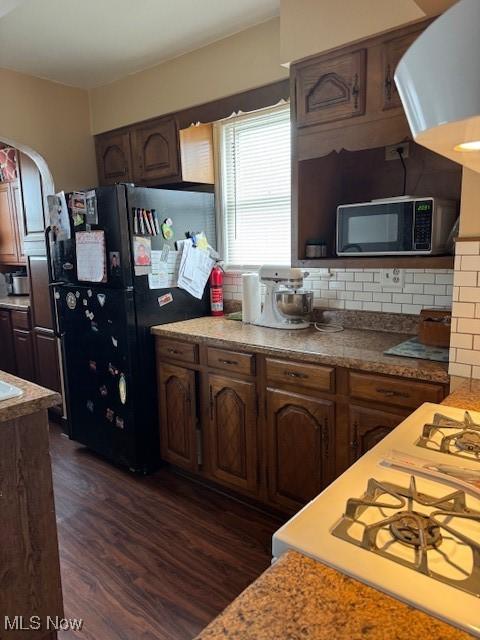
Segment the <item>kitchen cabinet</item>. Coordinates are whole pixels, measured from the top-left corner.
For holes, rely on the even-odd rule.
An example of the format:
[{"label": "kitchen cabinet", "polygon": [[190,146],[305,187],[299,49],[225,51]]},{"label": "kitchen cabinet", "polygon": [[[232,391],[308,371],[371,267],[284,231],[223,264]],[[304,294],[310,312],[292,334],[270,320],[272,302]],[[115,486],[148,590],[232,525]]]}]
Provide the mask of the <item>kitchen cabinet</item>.
[{"label": "kitchen cabinet", "polygon": [[161,454],[163,459],[185,469],[192,470],[197,469],[196,434],[197,419],[196,414],[196,397],[195,372],[175,365],[161,363],[158,368],[158,385],[159,413],[162,427],[160,431]]},{"label": "kitchen cabinet", "polygon": [[387,110],[397,108],[402,108],[400,97],[394,79],[395,70],[403,55],[420,34],[423,29],[418,27],[411,29],[406,32],[402,31],[401,34],[382,43],[382,67],[381,76],[383,83],[383,102],[382,106],[383,110]]},{"label": "kitchen cabinet", "polygon": [[351,459],[352,463],[377,444],[397,426],[401,423],[406,416],[387,412],[365,407],[351,405],[349,411],[349,416]]},{"label": "kitchen cabinet", "polygon": [[213,130],[211,124],[199,124],[180,130],[176,120],[172,115],[134,124],[126,128],[101,134],[95,137],[97,164],[100,185],[110,185],[121,182],[132,182],[145,186],[156,186],[174,184],[214,185],[213,152]]},{"label": "kitchen cabinet", "polygon": [[324,56],[295,65],[296,113],[298,126],[304,126],[325,123],[361,115],[365,112],[366,84],[366,49],[362,48],[351,52]]},{"label": "kitchen cabinet", "polygon": [[21,263],[23,253],[18,234],[17,213],[15,203],[14,192],[12,188],[12,183],[8,182],[0,183],[0,263],[11,265],[16,265]]},{"label": "kitchen cabinet", "polygon": [[34,382],[36,377],[33,342],[31,331],[23,329],[14,328],[13,331],[13,339],[16,364],[16,375],[21,378]]},{"label": "kitchen cabinet", "polygon": [[291,510],[297,510],[314,497],[328,484],[332,477],[331,464],[332,429],[334,424],[334,404],[330,401],[274,389],[267,389],[267,448],[268,496],[273,503]]},{"label": "kitchen cabinet", "polygon": [[18,166],[20,179],[14,187],[16,194],[15,200],[17,207],[17,215],[19,232],[24,242],[43,242],[45,223],[44,219],[43,194],[41,176],[37,166],[33,159],[23,153],[18,152]]},{"label": "kitchen cabinet", "polygon": [[207,440],[210,475],[221,483],[257,495],[257,408],[255,383],[222,375],[208,374],[209,404],[209,419],[207,427]]},{"label": "kitchen cabinet", "polygon": [[100,185],[105,186],[112,185],[123,182],[129,182],[133,181],[130,139],[130,135],[129,131],[114,131],[102,134],[95,137],[96,154],[98,175]]},{"label": "kitchen cabinet", "polygon": [[193,474],[196,478],[230,493],[282,513],[294,513],[320,492],[358,458],[374,446],[411,412],[425,401],[441,402],[447,391],[446,385],[324,364],[287,359],[274,353],[267,355],[234,343],[230,345],[157,336],[155,340],[156,347],[161,455],[162,459]]},{"label": "kitchen cabinet", "polygon": [[58,392],[62,394],[62,388],[60,374],[59,354],[58,351],[57,340],[53,334],[49,332],[43,332],[39,330],[33,330],[34,351],[36,358],[36,382],[40,385]]},{"label": "kitchen cabinet", "polygon": [[0,309],[0,369],[12,374],[16,374],[16,368],[15,353],[13,339],[12,325],[10,311],[2,309]]},{"label": "kitchen cabinet", "polygon": [[[386,161],[385,147],[407,141],[409,150],[405,159],[408,181],[407,190],[414,190],[416,195],[428,194],[437,198],[459,201],[461,197],[461,167],[414,143],[394,81],[395,69],[404,52],[431,22],[426,20],[298,61],[290,66],[292,151],[292,266],[304,268],[419,268],[442,269],[453,268],[453,256],[337,256],[336,237],[336,211],[340,204],[369,201],[398,195],[403,179],[403,166],[399,159]],[[306,247],[313,237],[326,243],[326,255],[321,258],[307,258]]]},{"label": "kitchen cabinet", "polygon": [[148,184],[157,183],[163,179],[177,176],[179,172],[177,127],[174,118],[164,118],[156,121],[135,127],[132,132],[132,147],[134,180],[136,184]]}]

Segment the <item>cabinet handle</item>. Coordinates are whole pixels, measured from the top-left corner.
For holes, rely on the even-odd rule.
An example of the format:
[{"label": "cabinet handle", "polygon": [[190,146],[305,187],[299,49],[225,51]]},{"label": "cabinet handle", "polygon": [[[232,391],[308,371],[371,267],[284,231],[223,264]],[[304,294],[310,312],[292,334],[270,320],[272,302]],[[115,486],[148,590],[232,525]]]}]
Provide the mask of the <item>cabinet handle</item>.
[{"label": "cabinet handle", "polygon": [[350,445],[351,449],[356,453],[357,452],[358,444],[358,423],[355,421],[353,425],[352,440],[351,438]]},{"label": "cabinet handle", "polygon": [[358,74],[355,74],[354,79],[354,81],[352,89],[352,93],[354,100],[354,108],[356,109],[358,108],[359,100],[360,89],[359,84],[359,79]]},{"label": "cabinet handle", "polygon": [[309,377],[307,374],[299,372],[292,371],[288,371],[288,370],[284,372],[286,376],[294,378],[303,379],[305,379]]},{"label": "cabinet handle", "polygon": [[384,85],[385,89],[385,93],[387,101],[391,101],[392,97],[393,84],[391,74],[391,69],[390,65],[387,65]]},{"label": "cabinet handle", "polygon": [[173,348],[169,348],[167,349],[168,353],[173,354],[180,354],[181,352]]},{"label": "cabinet handle", "polygon": [[210,402],[210,418],[213,422],[213,390],[211,385],[209,386]]},{"label": "cabinet handle", "polygon": [[376,392],[380,393],[386,396],[387,397],[396,397],[409,398],[410,394],[405,392],[401,392],[393,390],[381,388],[376,388]]},{"label": "cabinet handle", "polygon": [[322,433],[322,445],[325,459],[326,458],[328,458],[329,454],[329,444],[328,423],[328,418],[325,418]]},{"label": "cabinet handle", "polygon": [[228,365],[238,365],[238,361],[226,359],[219,359],[219,362]]}]

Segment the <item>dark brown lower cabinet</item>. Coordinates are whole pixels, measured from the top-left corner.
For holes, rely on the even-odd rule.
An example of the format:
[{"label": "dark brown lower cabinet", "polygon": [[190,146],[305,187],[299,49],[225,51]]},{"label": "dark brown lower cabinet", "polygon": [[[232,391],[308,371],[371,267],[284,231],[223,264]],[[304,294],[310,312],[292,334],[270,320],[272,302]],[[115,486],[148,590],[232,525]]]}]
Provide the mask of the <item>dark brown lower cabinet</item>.
[{"label": "dark brown lower cabinet", "polygon": [[267,389],[267,448],[268,494],[271,501],[289,510],[297,510],[319,493],[332,479],[331,461],[335,452],[331,450],[333,446],[334,406],[330,401],[274,389]]},{"label": "dark brown lower cabinet", "polygon": [[13,339],[16,363],[16,375],[21,378],[31,381],[35,381],[36,377],[34,353],[33,343],[31,331],[20,329],[13,329]]},{"label": "dark brown lower cabinet", "polygon": [[255,383],[214,374],[208,374],[209,402],[209,417],[207,438],[210,475],[218,481],[254,495],[258,494],[257,465],[257,407]]},{"label": "dark brown lower cabinet", "polygon": [[14,374],[16,373],[16,364],[13,337],[11,316],[10,311],[6,310],[0,309],[0,369],[9,373]]},{"label": "dark brown lower cabinet", "polygon": [[192,471],[197,469],[196,436],[197,417],[196,406],[195,373],[188,369],[169,364],[161,363],[158,367],[158,384],[160,423],[160,438],[161,454],[163,459],[178,466]]},{"label": "dark brown lower cabinet", "polygon": [[42,332],[36,329],[32,333],[35,345],[36,359],[36,382],[40,385],[61,393],[61,384],[59,366],[59,359],[57,341],[53,333],[48,331]]},{"label": "dark brown lower cabinet", "polygon": [[358,406],[350,406],[350,436],[351,462],[353,462],[377,444],[397,426],[404,420],[406,416]]}]

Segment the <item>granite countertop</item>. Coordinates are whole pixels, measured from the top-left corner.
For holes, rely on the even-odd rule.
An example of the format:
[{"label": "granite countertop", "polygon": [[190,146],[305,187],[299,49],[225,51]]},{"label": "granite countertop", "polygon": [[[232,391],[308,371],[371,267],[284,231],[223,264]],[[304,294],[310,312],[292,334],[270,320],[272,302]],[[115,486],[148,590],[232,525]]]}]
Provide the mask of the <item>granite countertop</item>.
[{"label": "granite countertop", "polygon": [[7,309],[16,310],[20,310],[27,311],[30,307],[30,296],[2,296],[0,299],[0,308]]},{"label": "granite countertop", "polygon": [[206,341],[224,347],[247,351],[252,350],[274,356],[301,360],[393,375],[443,383],[449,383],[447,365],[443,363],[384,355],[384,351],[412,337],[406,334],[357,329],[349,329],[336,333],[320,333],[313,328],[289,331],[255,326],[236,321],[208,316],[196,319],[155,326],[150,330],[154,335],[194,342]]},{"label": "granite countertop", "polygon": [[466,380],[462,383],[443,400],[442,404],[454,407],[462,408],[468,410],[480,412],[480,380],[468,379],[464,379]]},{"label": "granite countertop", "polygon": [[61,398],[58,393],[22,379],[2,371],[0,371],[0,380],[20,388],[24,391],[23,396],[0,401],[0,422],[11,420],[43,410],[50,408],[61,403]]},{"label": "granite countertop", "polygon": [[219,640],[225,638],[232,640],[321,640],[341,639],[350,640],[410,640],[418,638],[434,638],[440,640],[464,640],[472,636],[322,564],[294,551],[288,551],[253,583],[209,625],[197,636],[197,640]]}]

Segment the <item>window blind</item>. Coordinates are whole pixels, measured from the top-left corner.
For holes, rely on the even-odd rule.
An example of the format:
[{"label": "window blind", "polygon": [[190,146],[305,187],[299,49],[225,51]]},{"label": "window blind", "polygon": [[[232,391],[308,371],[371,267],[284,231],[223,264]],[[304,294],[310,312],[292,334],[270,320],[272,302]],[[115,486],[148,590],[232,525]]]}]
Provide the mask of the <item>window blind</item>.
[{"label": "window blind", "polygon": [[290,129],[290,105],[283,105],[266,112],[232,118],[221,124],[221,149],[220,166],[222,178],[221,210],[223,218],[224,258],[229,267],[254,266],[265,264],[290,264],[291,252],[291,216]]}]

